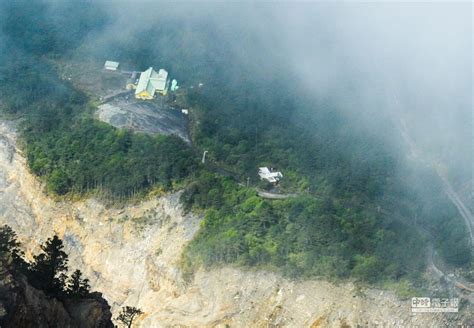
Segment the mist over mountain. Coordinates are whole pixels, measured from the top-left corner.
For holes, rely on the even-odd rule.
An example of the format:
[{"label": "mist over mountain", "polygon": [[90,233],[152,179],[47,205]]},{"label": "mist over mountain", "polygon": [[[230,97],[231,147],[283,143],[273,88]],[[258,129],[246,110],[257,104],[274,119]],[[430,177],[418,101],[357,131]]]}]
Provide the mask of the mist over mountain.
[{"label": "mist over mountain", "polygon": [[[72,205],[85,200],[131,210],[133,201],[171,197],[177,226],[189,224],[178,218],[188,215],[193,227],[172,257],[179,257],[179,265],[161,257],[162,247],[147,256],[147,275],[153,276],[158,262],[172,269],[174,284],[192,283],[196,273],[232,265],[242,270],[273,271],[285,279],[342,281],[397,290],[405,298],[422,291],[460,296],[467,305],[473,302],[469,292],[474,273],[472,246],[474,240],[473,189],[474,151],[472,97],[472,3],[236,2],[30,1],[20,0],[0,3],[0,109],[6,119],[15,121],[27,169],[39,180],[46,196]],[[128,223],[136,241],[161,224],[159,210],[146,208],[137,218],[112,210],[105,220],[120,240],[119,228]],[[167,69],[169,78],[177,80],[180,88],[142,98],[137,90],[146,69]],[[105,60],[121,62],[114,72],[103,68]],[[268,180],[259,172],[263,168],[279,176],[278,180]],[[82,222],[79,213],[73,219]]]},{"label": "mist over mountain", "polygon": [[[108,19],[102,30],[86,37],[85,44],[102,56],[108,55],[120,58],[124,50],[129,51],[138,40],[150,40],[146,53],[137,54],[145,63],[148,53],[156,54],[153,62],[170,64],[174,74],[186,82],[195,83],[198,79],[207,80],[212,86],[212,74],[225,74],[228,83],[254,80],[284,88],[282,92],[301,97],[317,112],[317,101],[327,103],[348,115],[353,122],[369,133],[380,130],[384,131],[383,122],[377,119],[389,116],[393,120],[404,118],[408,123],[411,136],[430,154],[469,174],[471,167],[467,163],[472,162],[472,114],[471,81],[472,69],[471,10],[470,3],[333,3],[238,3],[226,4],[180,3],[176,4],[158,3],[118,4],[102,2],[102,10]],[[174,67],[172,59],[183,54],[177,46],[186,48],[186,67]],[[168,36],[154,36],[151,30],[154,25],[168,32]],[[179,35],[179,44],[167,42],[175,33]],[[400,136],[390,134],[389,138],[396,139]]]},{"label": "mist over mountain", "polygon": [[[314,103],[323,101],[343,112],[369,133],[380,128],[374,117],[390,115],[393,120],[403,116],[409,122],[411,135],[423,146],[454,165],[472,160],[472,71],[471,4],[467,3],[309,3],[212,3],[120,2],[101,1],[92,3],[85,1],[83,8],[74,7],[77,23],[69,22],[69,28],[64,28],[72,4],[61,1],[46,1],[42,13],[41,25],[53,25],[56,38],[82,41],[82,46],[99,57],[133,59],[144,69],[149,65],[170,65],[172,72],[183,82],[195,83],[199,80],[207,80],[212,85],[212,74],[224,74],[229,84],[239,84],[243,80],[258,80],[264,83],[280,83],[287,86],[284,92],[301,96],[316,110]],[[134,46],[142,41],[147,43],[146,47],[139,47],[133,58]],[[174,35],[179,37],[179,44],[172,40]],[[177,62],[186,62],[185,66],[177,67]],[[156,27],[165,33],[151,32]]]}]

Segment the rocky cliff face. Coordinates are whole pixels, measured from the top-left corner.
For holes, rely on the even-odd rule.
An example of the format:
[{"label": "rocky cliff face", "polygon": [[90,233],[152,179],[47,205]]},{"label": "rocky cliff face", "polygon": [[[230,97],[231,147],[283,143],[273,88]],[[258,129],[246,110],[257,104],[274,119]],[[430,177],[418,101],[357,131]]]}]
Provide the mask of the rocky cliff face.
[{"label": "rocky cliff face", "polygon": [[114,328],[111,319],[112,315],[109,306],[99,293],[92,294],[90,298],[81,300],[59,299],[46,296],[43,292],[32,287],[23,276],[11,273],[5,259],[0,259],[0,327],[9,328],[9,327],[36,328],[62,327],[69,328]]},{"label": "rocky cliff face", "polygon": [[107,206],[93,199],[75,202],[56,202],[45,196],[39,183],[27,170],[22,156],[15,146],[15,134],[7,124],[0,124],[0,224],[9,224],[18,234],[26,249],[33,250],[55,232],[63,238],[70,260],[70,266],[80,268],[90,280],[93,289],[102,292],[116,314],[122,305],[141,307],[144,313],[136,323],[142,327],[278,327],[349,327],[382,325],[388,327],[445,327],[445,322],[462,323],[459,314],[443,315],[439,314],[411,315],[410,301],[400,301],[391,292],[376,290],[360,290],[350,283],[334,285],[324,281],[291,281],[276,274],[259,271],[245,272],[239,269],[229,267],[197,272],[191,282],[184,282],[179,267],[180,253],[199,228],[200,218],[190,214],[183,215],[179,203],[179,194],[150,199],[118,208]]}]

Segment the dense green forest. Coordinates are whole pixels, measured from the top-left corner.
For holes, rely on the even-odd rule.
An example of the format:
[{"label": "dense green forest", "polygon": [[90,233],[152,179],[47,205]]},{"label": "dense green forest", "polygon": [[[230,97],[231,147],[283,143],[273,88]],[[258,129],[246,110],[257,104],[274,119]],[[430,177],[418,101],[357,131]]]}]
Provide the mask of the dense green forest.
[{"label": "dense green forest", "polygon": [[8,71],[0,77],[2,88],[2,98],[5,112],[21,117],[21,126],[25,141],[28,164],[34,173],[44,178],[49,191],[61,195],[71,191],[82,193],[98,188],[104,193],[108,193],[118,196],[128,196],[147,189],[154,185],[160,185],[168,189],[173,181],[187,177],[196,165],[189,147],[179,137],[152,137],[119,130],[92,119],[92,110],[87,99],[83,94],[57,78],[55,72],[44,62],[35,63],[31,57],[24,55],[11,62]]},{"label": "dense green forest", "polygon": [[[435,243],[445,261],[454,266],[468,265],[472,260],[462,221],[447,200],[435,178],[407,164],[401,148],[386,137],[396,129],[387,117],[380,116],[378,130],[368,130],[353,116],[347,116],[328,99],[313,100],[287,88],[279,73],[258,75],[253,65],[242,66],[232,54],[223,52],[226,45],[211,27],[174,24],[167,20],[157,22],[135,38],[120,40],[97,49],[83,43],[88,33],[99,33],[107,23],[107,14],[100,14],[91,3],[69,3],[56,7],[68,22],[67,26],[49,18],[48,4],[35,0],[28,7],[15,2],[4,5],[8,19],[1,21],[7,47],[11,50],[3,62],[8,62],[0,77],[1,104],[4,111],[21,120],[21,130],[30,169],[45,180],[48,191],[56,194],[83,193],[94,190],[103,194],[126,197],[149,190],[153,185],[170,189],[174,182],[189,181],[181,199],[188,210],[206,211],[200,231],[185,252],[183,264],[189,269],[225,263],[271,266],[293,276],[354,277],[373,282],[383,279],[419,278],[425,263],[427,239],[416,227],[423,223],[436,238]],[[142,67],[157,63],[166,67],[187,86],[202,81],[207,87],[188,89],[187,100],[196,113],[192,133],[194,149],[176,137],[152,137],[119,130],[92,119],[94,106],[84,94],[59,78],[47,60],[70,60],[76,52],[101,61],[109,55]],[[254,189],[238,185],[249,176],[253,185],[257,183],[256,169],[263,164],[283,169],[285,177],[281,187],[300,195],[286,200],[270,201],[257,197]],[[214,170],[198,165],[196,151],[209,150],[209,157],[216,166],[231,168],[240,181],[217,174]],[[140,35],[156,35],[156,43],[145,42]],[[194,46],[199,40],[207,50]]]},{"label": "dense green forest", "polygon": [[[236,263],[244,265],[269,265],[280,268],[286,273],[292,276],[324,276],[334,278],[340,278],[352,275],[366,281],[375,281],[382,278],[395,279],[408,275],[416,278],[423,266],[423,241],[411,227],[401,221],[391,219],[377,212],[370,203],[362,203],[353,199],[334,198],[329,196],[318,197],[308,194],[279,201],[268,201],[257,196],[250,190],[238,186],[229,178],[223,179],[211,174],[206,174],[188,188],[183,197],[183,201],[189,206],[198,205],[208,208],[200,231],[188,248],[184,265],[193,266],[195,262],[211,265],[217,263]],[[416,247],[420,250],[419,254],[412,252]]]},{"label": "dense green forest", "polygon": [[[48,191],[61,195],[71,192],[84,193],[93,190],[100,190],[100,194],[118,197],[128,197],[157,185],[167,189],[176,181],[188,176],[196,165],[189,147],[178,137],[153,137],[121,131],[92,119],[93,108],[84,94],[59,78],[49,63],[43,59],[45,55],[55,58],[66,55],[75,49],[89,30],[101,26],[101,16],[93,7],[70,3],[61,4],[54,15],[60,21],[48,19],[52,14],[48,5],[37,0],[26,6],[20,1],[7,4],[2,12],[7,13],[2,21],[2,30],[5,36],[5,45],[10,51],[4,55],[3,62],[8,62],[8,66],[0,76],[0,89],[3,111],[20,119],[29,167],[33,172],[44,179]],[[68,20],[68,31],[61,30],[64,26],[62,19]]]}]

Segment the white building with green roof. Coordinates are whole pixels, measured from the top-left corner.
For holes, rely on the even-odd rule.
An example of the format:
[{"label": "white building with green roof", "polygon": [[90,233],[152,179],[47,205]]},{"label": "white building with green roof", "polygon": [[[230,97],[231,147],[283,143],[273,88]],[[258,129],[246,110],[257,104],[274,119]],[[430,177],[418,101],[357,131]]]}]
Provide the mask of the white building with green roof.
[{"label": "white building with green roof", "polygon": [[166,95],[168,87],[168,72],[162,68],[158,72],[154,71],[152,67],[151,67],[140,74],[140,76],[135,92],[135,97],[138,99],[153,99],[157,93],[162,95]]}]

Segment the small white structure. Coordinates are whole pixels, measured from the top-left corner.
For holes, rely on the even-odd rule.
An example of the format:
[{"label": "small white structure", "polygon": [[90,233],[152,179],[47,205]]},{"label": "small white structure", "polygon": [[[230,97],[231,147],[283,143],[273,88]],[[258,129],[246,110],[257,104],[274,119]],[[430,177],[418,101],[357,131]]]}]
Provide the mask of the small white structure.
[{"label": "small white structure", "polygon": [[155,93],[159,93],[163,95],[167,95],[168,85],[168,72],[162,68],[158,72],[154,71],[151,66],[149,69],[141,73],[136,89],[135,94],[136,99],[154,99]]},{"label": "small white structure", "polygon": [[267,168],[269,167],[260,167],[258,173],[261,179],[262,180],[266,180],[271,183],[278,183],[283,176],[281,172],[277,171],[272,171],[274,170]]},{"label": "small white structure", "polygon": [[171,85],[170,90],[173,92],[179,89],[179,87],[176,79],[174,79],[171,81]]},{"label": "small white structure", "polygon": [[188,115],[189,114],[189,110],[187,109],[183,109],[181,110],[182,114]]},{"label": "small white structure", "polygon": [[119,66],[119,62],[111,61],[106,61],[104,65],[104,69],[108,70],[115,71],[117,70]]},{"label": "small white structure", "polygon": [[200,161],[204,164],[205,164],[206,156],[206,155],[208,152],[206,149],[203,153],[202,160]]}]

